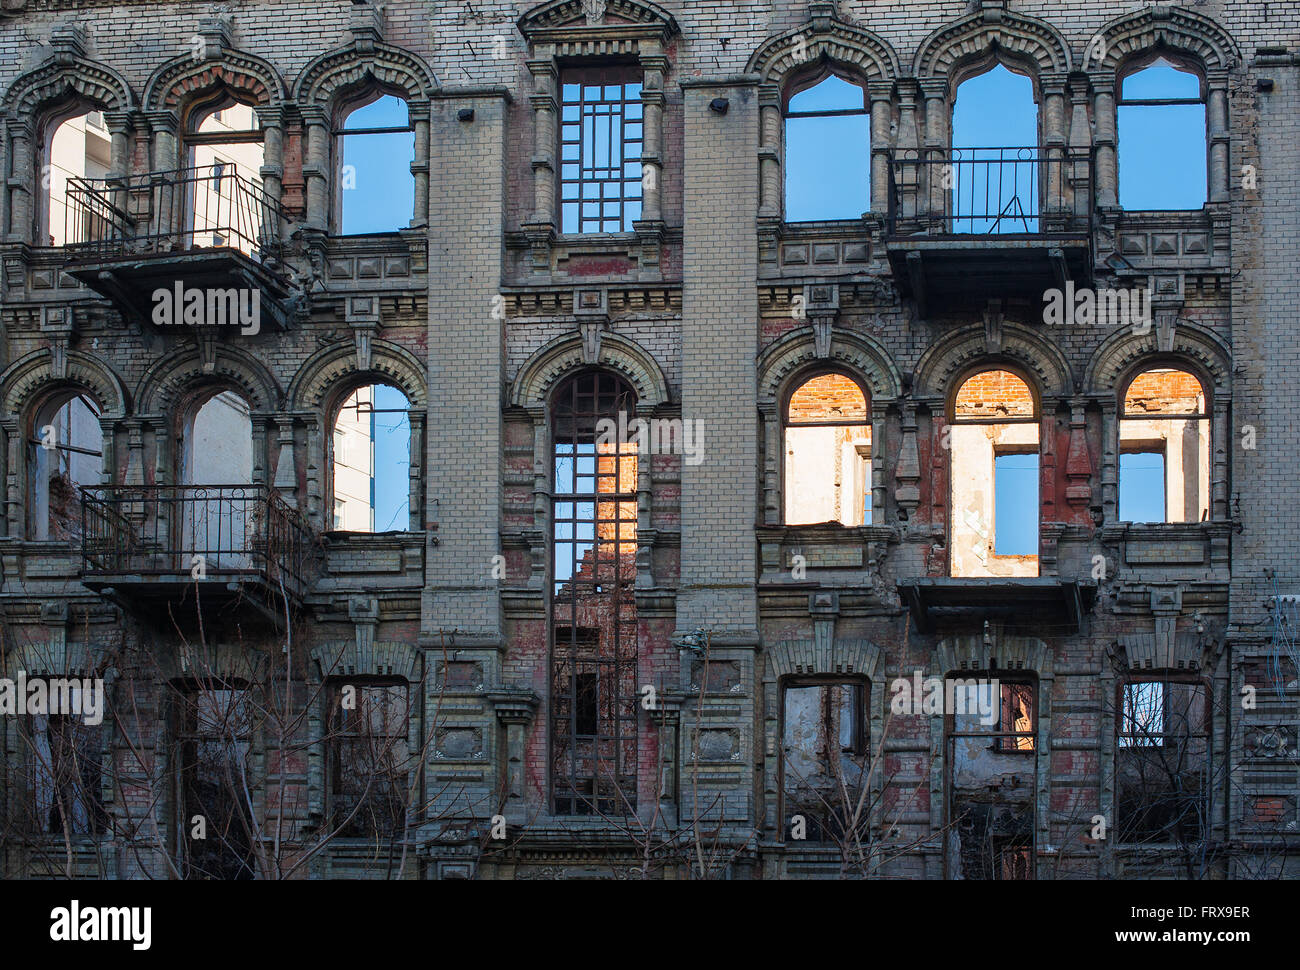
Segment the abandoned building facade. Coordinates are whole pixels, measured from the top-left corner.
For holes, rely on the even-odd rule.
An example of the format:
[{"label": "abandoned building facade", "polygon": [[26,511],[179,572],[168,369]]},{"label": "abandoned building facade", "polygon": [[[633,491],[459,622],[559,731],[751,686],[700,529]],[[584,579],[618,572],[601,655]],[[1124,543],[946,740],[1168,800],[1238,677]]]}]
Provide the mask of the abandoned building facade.
[{"label": "abandoned building facade", "polygon": [[669,0],[176,2],[5,0],[0,5],[0,325],[0,873],[7,877],[212,878],[1276,878],[1300,875],[1297,648],[1300,435],[1296,426],[1300,275],[1300,2],[1060,3],[1043,0]]}]

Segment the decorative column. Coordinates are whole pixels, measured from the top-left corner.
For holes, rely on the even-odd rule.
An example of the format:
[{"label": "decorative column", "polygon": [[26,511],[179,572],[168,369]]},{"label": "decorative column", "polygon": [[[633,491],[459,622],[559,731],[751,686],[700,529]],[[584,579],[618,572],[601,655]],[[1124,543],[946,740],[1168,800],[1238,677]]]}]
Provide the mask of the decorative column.
[{"label": "decorative column", "polygon": [[298,504],[297,489],[296,463],[294,449],[294,421],[290,415],[281,415],[276,418],[278,449],[278,457],[274,482],[274,486],[286,503],[296,508]]},{"label": "decorative column", "polygon": [[408,104],[411,123],[414,130],[414,157],[410,167],[414,183],[414,205],[410,227],[428,226],[429,201],[430,108],[427,102],[415,102]]},{"label": "decorative column", "polygon": [[1229,401],[1220,395],[1215,395],[1212,407],[1211,445],[1212,449],[1210,515],[1214,521],[1226,521],[1229,517],[1229,497],[1228,492],[1229,454],[1234,444],[1234,430],[1229,423]]},{"label": "decorative column", "polygon": [[34,161],[32,148],[33,134],[29,119],[25,118],[10,120],[8,127],[10,146],[9,212],[10,218],[7,240],[11,242],[36,242],[30,237],[35,232],[33,212],[33,194],[34,186],[41,183],[44,173],[34,171]]},{"label": "decorative column", "polygon": [[897,467],[895,473],[895,500],[900,521],[911,522],[920,503],[920,466],[917,442],[917,425],[914,406],[910,400],[903,400],[901,404],[901,436]]},{"label": "decorative column", "polygon": [[1108,396],[1102,399],[1102,448],[1101,479],[1103,524],[1110,525],[1118,521],[1117,495],[1118,481],[1118,453],[1119,433],[1118,404],[1112,397]]},{"label": "decorative column", "polygon": [[897,181],[900,197],[897,201],[899,217],[905,219],[915,218],[920,211],[928,211],[930,202],[920,202],[920,194],[925,191],[926,180],[921,176],[922,162],[916,113],[918,85],[913,79],[901,79],[898,84],[899,108],[899,120],[897,132],[897,154],[900,159],[914,161],[909,165],[903,165],[897,173]]},{"label": "decorative column", "polygon": [[127,200],[126,187],[130,176],[131,156],[130,136],[133,126],[130,113],[126,111],[107,111],[102,115],[110,133],[110,166],[106,178],[107,187],[112,192],[112,206],[125,214],[127,210]]},{"label": "decorative column", "polygon": [[502,813],[509,824],[525,824],[529,821],[526,802],[524,770],[527,727],[533,720],[541,700],[532,690],[514,687],[489,691],[487,697],[495,712],[498,721],[504,729],[505,804]]},{"label": "decorative column", "polygon": [[0,433],[5,445],[4,452],[0,459],[3,463],[3,470],[5,486],[4,515],[0,522],[0,535],[17,537],[22,535],[20,515],[19,457],[23,446],[23,438],[19,431],[19,423],[15,415],[0,421]]},{"label": "decorative column", "polygon": [[534,58],[526,62],[533,78],[534,91],[529,101],[534,111],[535,140],[532,161],[534,196],[534,207],[523,228],[530,241],[532,249],[532,268],[534,273],[550,273],[550,245],[557,231],[556,202],[555,155],[558,143],[556,124],[558,72],[554,61],[553,48],[549,45],[540,45]]},{"label": "decorative column", "polygon": [[533,487],[534,541],[531,547],[531,567],[529,587],[544,589],[547,564],[550,526],[550,506],[549,495],[550,473],[549,467],[551,446],[545,408],[541,406],[529,407],[529,414],[533,421],[533,471],[534,483]]},{"label": "decorative column", "polygon": [[[254,110],[263,133],[263,163],[258,173],[263,185],[263,189],[274,208],[267,216],[279,211],[282,191],[283,159],[284,108],[278,106],[256,106]],[[263,234],[283,237],[284,226],[275,225],[262,228]]]},{"label": "decorative column", "polygon": [[1062,75],[1054,74],[1041,77],[1042,107],[1040,137],[1042,146],[1038,146],[1041,169],[1038,174],[1040,197],[1040,219],[1050,218],[1055,229],[1068,210],[1067,184],[1063,169],[1065,163],[1067,134],[1066,107],[1066,78]]},{"label": "decorative column", "polygon": [[331,176],[329,157],[329,144],[331,136],[329,113],[322,105],[311,105],[300,108],[304,124],[304,157],[302,169],[307,195],[307,215],[306,222],[308,227],[323,232],[328,231],[329,209],[329,180]]},{"label": "decorative column", "polygon": [[875,80],[867,82],[867,90],[870,107],[871,139],[871,210],[883,217],[888,213],[890,203],[889,196],[890,185],[889,168],[891,154],[894,82],[890,80]]},{"label": "decorative column", "polygon": [[644,46],[654,49],[642,52],[640,62],[643,68],[643,78],[641,99],[643,108],[643,144],[642,151],[643,193],[641,222],[662,223],[662,208],[661,204],[663,164],[662,151],[662,121],[665,98],[663,86],[668,60],[657,47],[648,43]]},{"label": "decorative column", "polygon": [[782,521],[782,498],[781,483],[784,454],[782,443],[782,422],[776,402],[762,402],[759,406],[764,432],[764,525],[779,525]]},{"label": "decorative column", "polygon": [[[152,168],[143,209],[132,214],[145,217],[149,233],[164,237],[170,234],[173,226],[172,194],[162,180],[172,177],[162,175],[182,167],[179,157],[178,133],[179,120],[175,112],[168,110],[148,111],[145,116],[152,138]],[[156,211],[149,211],[148,207],[156,197],[157,203]]]},{"label": "decorative column", "polygon": [[1115,95],[1117,80],[1113,71],[1095,73],[1090,80],[1093,94],[1095,133],[1095,184],[1097,195],[1097,204],[1100,208],[1109,209],[1117,207],[1117,120]]},{"label": "decorative column", "polygon": [[1066,482],[1066,502],[1070,508],[1069,521],[1076,524],[1087,524],[1091,496],[1090,482],[1092,469],[1087,437],[1085,406],[1086,402],[1082,399],[1076,398],[1071,401],[1069,444],[1065,470]]},{"label": "decorative column", "polygon": [[783,122],[780,87],[775,84],[765,84],[759,87],[760,121],[760,145],[759,150],[760,196],[758,214],[760,219],[780,219],[782,207],[781,152]]},{"label": "decorative column", "polygon": [[1229,142],[1227,84],[1227,71],[1214,71],[1207,74],[1207,120],[1209,144],[1209,202],[1227,202],[1229,197]]},{"label": "decorative column", "polygon": [[1092,127],[1088,115],[1088,77],[1078,73],[1070,80],[1069,93],[1071,106],[1067,152],[1068,162],[1066,173],[1068,180],[1066,203],[1076,223],[1081,222],[1087,224],[1093,203],[1091,184]]}]

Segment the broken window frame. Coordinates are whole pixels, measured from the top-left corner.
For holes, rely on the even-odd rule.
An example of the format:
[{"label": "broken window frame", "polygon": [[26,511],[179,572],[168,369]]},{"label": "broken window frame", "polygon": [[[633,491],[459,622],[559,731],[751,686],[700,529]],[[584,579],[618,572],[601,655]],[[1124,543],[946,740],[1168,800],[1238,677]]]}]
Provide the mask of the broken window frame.
[{"label": "broken window frame", "polygon": [[[636,613],[634,594],[639,460],[636,442],[615,441],[613,451],[597,452],[596,424],[605,417],[617,422],[620,411],[635,414],[635,392],[623,377],[601,369],[586,369],[560,382],[552,396],[549,416],[552,526],[549,552],[551,575],[549,786],[554,815],[622,815],[636,812],[638,748],[640,739]],[[595,666],[598,731],[594,737],[578,732],[578,664]],[[580,639],[580,631],[602,630],[590,621],[601,620],[603,610],[611,635]],[[583,578],[587,563],[595,561],[595,571]],[[612,538],[602,537],[602,527],[612,530]]]},{"label": "broken window frame", "polygon": [[[49,488],[55,480],[66,481],[73,489],[76,507],[72,525],[78,535],[81,529],[80,488],[99,484],[102,477],[103,443],[102,430],[94,437],[98,450],[72,444],[72,404],[79,400],[98,423],[103,414],[96,402],[85,391],[66,389],[48,398],[34,413],[27,440],[28,513],[26,518],[29,538],[38,541],[63,541],[53,535],[55,523],[50,519],[54,511]],[[93,477],[94,481],[81,484],[71,477],[71,455],[81,455],[100,459],[100,467]],[[41,440],[42,427],[55,425],[64,408],[68,409],[67,433],[68,443],[64,443],[64,429],[56,426],[53,446],[47,450]],[[57,457],[57,467],[51,467],[50,457]],[[42,521],[41,510],[46,512]]]},{"label": "broken window frame", "polygon": [[[42,836],[54,838],[68,837],[85,840],[101,838],[108,832],[108,814],[103,795],[103,761],[107,741],[105,724],[87,725],[74,713],[47,714],[25,716],[28,768],[28,792],[35,821]],[[66,833],[64,827],[68,806],[72,809]],[[30,678],[29,686],[38,678]]]},{"label": "broken window frame", "polygon": [[[605,235],[634,232],[634,223],[642,218],[644,168],[642,162],[645,141],[643,100],[644,69],[637,63],[611,63],[561,66],[559,76],[559,115],[556,138],[558,174],[556,189],[559,230],[562,235]],[[599,116],[608,119],[606,160],[611,161],[616,131],[620,154],[618,166],[596,164],[598,149],[595,127]],[[600,87],[599,98],[587,100],[586,88]],[[598,215],[586,215],[585,206],[595,203]],[[618,87],[616,98],[606,98],[606,88]],[[635,137],[627,131],[630,126],[640,127],[642,133]],[[588,105],[592,106],[590,116],[593,127],[588,139]],[[594,200],[585,197],[592,185],[597,195]],[[613,217],[606,214],[608,204],[617,207]],[[636,165],[635,176],[627,175],[629,165]],[[571,99],[570,87],[577,87],[576,100]],[[576,206],[572,219],[568,213],[567,206]],[[611,221],[618,223],[614,229],[606,225]],[[576,111],[577,121],[568,116]]]},{"label": "broken window frame", "polygon": [[[816,845],[834,844],[843,839],[854,839],[855,835],[845,829],[857,807],[862,787],[871,781],[870,717],[871,681],[865,677],[850,676],[795,675],[780,678],[777,686],[780,698],[778,779],[778,815],[783,840],[788,844],[793,841]],[[861,761],[858,777],[852,780],[837,771],[833,776],[839,784],[832,787],[827,795],[820,795],[820,803],[814,801],[815,811],[802,804],[793,804],[787,781],[790,760],[787,756],[788,692],[792,689],[818,688],[824,690],[845,687],[851,688],[853,722],[851,726],[852,744],[846,748],[837,740],[834,751],[818,751],[817,757],[825,770],[825,757],[835,757],[836,766],[842,766],[844,754]],[[871,803],[869,797],[862,802],[863,816],[857,819],[857,838],[865,842],[869,832]],[[791,840],[789,836],[792,817],[802,814],[806,823],[804,840]],[[847,789],[851,804],[840,804]]]},{"label": "broken window frame", "polygon": [[[1196,422],[1198,441],[1203,437],[1206,443],[1203,454],[1198,451],[1197,462],[1190,470],[1180,457],[1184,490],[1188,474],[1197,476],[1198,505],[1203,502],[1207,519],[1212,507],[1210,492],[1212,488],[1211,475],[1215,442],[1211,410],[1211,400],[1205,378],[1185,362],[1178,360],[1143,361],[1123,383],[1117,396],[1118,412],[1115,435],[1118,455],[1140,453],[1160,452],[1163,456],[1165,491],[1162,501],[1164,516],[1162,522],[1147,522],[1142,525],[1186,525],[1191,523],[1186,519],[1170,521],[1170,459],[1168,447],[1169,437],[1158,439],[1138,438],[1124,439],[1126,422]],[[1146,375],[1163,371],[1177,372],[1194,379],[1200,386],[1200,406],[1196,411],[1160,412],[1130,412],[1128,399],[1134,384]],[[1120,500],[1121,461],[1116,457],[1116,516],[1123,522]],[[1205,494],[1201,495],[1201,479],[1205,479]]]},{"label": "broken window frame", "polygon": [[[1208,678],[1172,672],[1153,671],[1130,674],[1119,679],[1115,689],[1115,740],[1114,829],[1116,845],[1186,845],[1202,842],[1209,831],[1212,794],[1210,778],[1214,761],[1213,684]],[[1171,823],[1180,827],[1190,822],[1190,827],[1178,833],[1178,837],[1161,839],[1149,827],[1136,832],[1137,824],[1130,824],[1122,803],[1125,787],[1122,759],[1127,754],[1144,754],[1160,760],[1162,768],[1168,772],[1167,757],[1187,760],[1170,773],[1177,776],[1179,786],[1188,774],[1200,774],[1199,792],[1164,796],[1173,802],[1174,818],[1158,830],[1167,834]],[[1159,731],[1125,729],[1134,720],[1129,714],[1129,689],[1146,684],[1161,685]],[[1201,694],[1200,727],[1190,724],[1188,718],[1174,711],[1172,686],[1183,686]],[[1204,745],[1204,756],[1196,756],[1190,751],[1198,741]],[[1177,725],[1180,721],[1187,727],[1185,732]],[[1151,805],[1143,810],[1150,814]]]},{"label": "broken window frame", "polygon": [[[325,696],[327,820],[331,830],[339,839],[359,839],[371,843],[401,840],[409,824],[408,786],[416,766],[412,761],[410,747],[413,694],[409,681],[399,677],[360,676],[331,678],[326,684]],[[380,690],[392,698],[397,690],[401,695],[381,712],[383,733],[375,733],[368,698]],[[356,760],[345,761],[345,746],[369,747],[362,754],[370,759],[370,767],[359,771]],[[355,688],[356,708],[345,712],[341,702],[345,687]],[[344,791],[349,781],[359,778],[368,773],[361,792]]]},{"label": "broken window frame", "polygon": [[[819,367],[800,374],[790,383],[781,408],[781,428],[782,520],[787,525],[798,526],[830,524],[852,529],[837,519],[824,522],[792,522],[790,505],[792,489],[788,471],[791,430],[809,428],[844,428],[865,429],[867,439],[865,456],[861,451],[862,443],[856,443],[863,481],[863,486],[860,500],[861,525],[868,526],[875,522],[873,478],[875,447],[875,430],[872,418],[872,398],[869,389],[861,379],[845,370],[832,367]],[[790,413],[796,396],[813,381],[826,376],[838,377],[852,382],[862,395],[864,417],[860,420],[794,420]],[[841,482],[839,486],[841,515],[843,516],[843,498],[845,490]],[[859,498],[854,487],[854,499]]]},{"label": "broken window frame", "polygon": [[[950,694],[949,682],[955,680],[976,680],[981,686],[996,684],[999,710],[997,721],[986,730],[976,720],[977,730],[956,731],[956,710],[946,708],[944,716],[944,808],[945,826],[960,845],[959,818],[956,814],[959,795],[954,776],[957,742],[964,738],[989,739],[988,751],[999,757],[1026,755],[1029,795],[1021,805],[1014,802],[989,803],[995,808],[999,805],[1020,810],[1015,813],[1026,816],[1020,827],[1029,834],[1028,841],[1008,835],[988,834],[988,858],[980,851],[981,862],[990,879],[1035,879],[1037,851],[1037,809],[1039,782],[1038,712],[1041,681],[1034,672],[1018,670],[1007,676],[1001,671],[981,671],[960,670],[947,673],[944,679],[944,703]],[[1005,711],[1002,688],[1006,685],[1023,685],[1032,688],[1032,731],[1004,731]],[[1033,748],[1005,748],[1006,742],[1014,743],[1027,737],[1033,740]]]},{"label": "broken window frame", "polygon": [[[248,771],[254,758],[253,687],[238,678],[209,677],[172,682],[171,737],[173,744],[172,780],[176,850],[184,879],[216,878],[242,880],[254,878],[254,857],[251,844],[254,832],[245,795]],[[216,819],[196,790],[201,781],[196,776],[205,757],[196,749],[203,744],[226,749],[219,754],[226,775],[216,785],[225,788],[216,807],[229,809],[229,818]],[[205,730],[201,722],[204,703],[201,699],[206,694],[230,694],[229,703],[212,701],[212,711],[224,715],[217,731]],[[194,817],[202,815],[206,822],[206,839],[198,840],[191,838]],[[231,770],[238,758],[238,770]]]}]

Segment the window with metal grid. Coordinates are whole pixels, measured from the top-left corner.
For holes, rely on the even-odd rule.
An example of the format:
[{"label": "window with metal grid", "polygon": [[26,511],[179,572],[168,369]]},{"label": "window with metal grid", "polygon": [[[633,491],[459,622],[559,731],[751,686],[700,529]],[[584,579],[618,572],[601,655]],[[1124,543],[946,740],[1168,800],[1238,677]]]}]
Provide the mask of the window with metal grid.
[{"label": "window with metal grid", "polygon": [[565,69],[562,74],[560,158],[561,231],[567,233],[632,232],[633,222],[641,217],[643,124],[640,68],[631,65]]},{"label": "window with metal grid", "polygon": [[635,811],[637,762],[637,634],[634,596],[637,512],[637,453],[635,444],[606,439],[598,422],[605,417],[617,424],[619,412],[633,413],[636,401],[630,387],[617,376],[592,371],[570,380],[558,390],[552,406],[553,473],[553,642],[551,672],[551,780],[555,814],[623,814]]}]

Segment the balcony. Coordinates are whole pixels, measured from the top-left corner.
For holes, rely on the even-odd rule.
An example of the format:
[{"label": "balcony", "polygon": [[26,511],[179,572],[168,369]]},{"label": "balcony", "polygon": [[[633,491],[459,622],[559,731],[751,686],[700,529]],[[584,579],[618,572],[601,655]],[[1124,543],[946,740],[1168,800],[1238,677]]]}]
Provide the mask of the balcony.
[{"label": "balcony", "polygon": [[901,293],[916,300],[920,315],[997,299],[1025,298],[1041,303],[1044,291],[1072,280],[1082,287],[1090,281],[1092,270],[1092,168],[1090,155],[1032,148],[964,148],[922,156],[913,151],[891,156],[889,205],[885,245]]},{"label": "balcony", "polygon": [[82,490],[82,584],[126,607],[155,616],[166,624],[192,625],[196,619],[238,613],[242,606],[277,625],[301,606],[319,562],[316,540],[305,519],[273,490],[261,485],[225,485],[217,486],[109,486]]},{"label": "balcony", "polygon": [[[146,174],[124,179],[68,179],[65,225],[66,273],[117,304],[124,313],[143,322],[153,322],[156,290],[172,291],[178,284],[187,289],[255,291],[258,295],[260,311],[268,311],[271,324],[282,328],[287,324],[290,287],[280,265],[279,204],[264,191],[259,182],[241,176],[234,164],[218,164]],[[239,321],[203,319],[198,325],[221,326]]]}]

